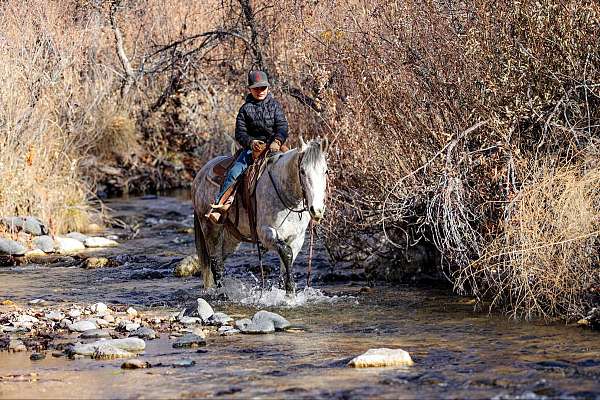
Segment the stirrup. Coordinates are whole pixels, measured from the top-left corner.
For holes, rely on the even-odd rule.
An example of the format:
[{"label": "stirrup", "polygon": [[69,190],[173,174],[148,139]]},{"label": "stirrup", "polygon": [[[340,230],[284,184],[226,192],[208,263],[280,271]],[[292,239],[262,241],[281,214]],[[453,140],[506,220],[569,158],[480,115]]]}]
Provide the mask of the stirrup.
[{"label": "stirrup", "polygon": [[222,216],[223,215],[217,212],[213,212],[212,209],[209,213],[205,214],[205,217],[210,221],[215,224],[219,224]]}]

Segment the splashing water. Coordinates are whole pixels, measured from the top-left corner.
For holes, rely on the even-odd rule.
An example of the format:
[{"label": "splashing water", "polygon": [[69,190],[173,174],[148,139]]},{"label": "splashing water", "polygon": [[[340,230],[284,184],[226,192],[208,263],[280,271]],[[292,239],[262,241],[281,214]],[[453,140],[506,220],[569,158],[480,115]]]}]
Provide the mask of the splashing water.
[{"label": "splashing water", "polygon": [[222,287],[218,290],[218,294],[222,294],[232,301],[245,305],[252,305],[272,307],[297,307],[310,304],[327,303],[332,303],[350,296],[327,296],[319,289],[308,287],[298,291],[293,295],[287,295],[285,290],[273,287],[263,289],[258,286],[248,285],[239,279],[231,277],[227,277],[222,280]]}]

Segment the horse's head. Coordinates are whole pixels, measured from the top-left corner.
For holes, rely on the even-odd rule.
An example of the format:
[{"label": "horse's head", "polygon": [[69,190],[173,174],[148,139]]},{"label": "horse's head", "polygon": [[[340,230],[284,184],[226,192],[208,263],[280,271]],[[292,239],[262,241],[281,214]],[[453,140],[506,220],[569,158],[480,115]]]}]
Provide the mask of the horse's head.
[{"label": "horse's head", "polygon": [[327,139],[315,139],[306,143],[300,135],[300,146],[297,152],[301,155],[300,172],[300,178],[308,208],[312,219],[318,222],[323,218],[325,211],[325,204],[327,177],[327,168],[326,153],[329,145]]}]

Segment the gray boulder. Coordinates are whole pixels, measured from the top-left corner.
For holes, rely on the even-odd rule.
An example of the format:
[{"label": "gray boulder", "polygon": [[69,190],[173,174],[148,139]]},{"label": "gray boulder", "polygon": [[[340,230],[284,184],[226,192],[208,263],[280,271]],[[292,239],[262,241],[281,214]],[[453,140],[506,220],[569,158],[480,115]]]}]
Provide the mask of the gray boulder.
[{"label": "gray boulder", "polygon": [[27,250],[24,246],[17,242],[12,240],[0,238],[0,255],[10,255],[17,256],[24,255]]},{"label": "gray boulder", "polygon": [[146,327],[141,327],[131,333],[130,332],[130,337],[138,337],[143,339],[152,340],[157,338],[157,334],[153,329]]},{"label": "gray boulder", "polygon": [[250,334],[261,334],[272,333],[278,330],[283,330],[288,328],[291,324],[283,317],[278,314],[262,310],[258,312],[253,316],[252,320],[248,319],[242,319],[235,322],[235,327],[243,333]]},{"label": "gray boulder", "polygon": [[92,329],[86,331],[82,333],[80,337],[83,339],[95,339],[110,338],[111,336],[110,332],[108,330],[100,329]]},{"label": "gray boulder", "polygon": [[233,318],[232,318],[226,314],[221,312],[216,312],[209,318],[208,323],[212,325],[221,326],[233,321]]},{"label": "gray boulder", "polygon": [[34,217],[28,216],[26,217],[5,217],[0,220],[8,229],[13,231],[22,230],[27,233],[31,234],[35,236],[46,235],[48,232],[48,230],[42,222],[38,219]]},{"label": "gray boulder", "polygon": [[33,239],[33,245],[37,248],[41,250],[45,253],[54,253],[56,249],[56,245],[54,241],[51,236],[46,235],[42,235],[44,236],[39,236]]},{"label": "gray boulder", "polygon": [[204,337],[194,334],[189,333],[183,336],[176,341],[173,345],[174,348],[193,348],[207,345]]},{"label": "gray boulder", "polygon": [[263,321],[267,322],[270,321],[273,323],[275,330],[284,330],[290,327],[292,325],[286,319],[278,314],[271,312],[262,310],[257,312],[254,316],[252,320],[255,324],[259,325],[263,324]]},{"label": "gray boulder", "polygon": [[198,297],[197,302],[197,311],[200,318],[201,318],[203,322],[207,322],[213,315],[214,311],[210,304],[203,299]]},{"label": "gray boulder", "polygon": [[142,339],[136,338],[126,338],[122,339],[102,340],[87,344],[76,344],[72,350],[73,353],[85,356],[93,356],[100,346],[109,346],[128,352],[142,352],[145,348],[145,343]]},{"label": "gray boulder", "polygon": [[84,332],[89,330],[98,329],[97,325],[93,322],[88,320],[83,320],[76,322],[68,326],[68,329],[71,331],[80,332]]},{"label": "gray boulder", "polygon": [[77,240],[78,241],[83,243],[90,238],[86,235],[82,234],[78,232],[71,232],[66,235],[65,236],[65,237]]}]

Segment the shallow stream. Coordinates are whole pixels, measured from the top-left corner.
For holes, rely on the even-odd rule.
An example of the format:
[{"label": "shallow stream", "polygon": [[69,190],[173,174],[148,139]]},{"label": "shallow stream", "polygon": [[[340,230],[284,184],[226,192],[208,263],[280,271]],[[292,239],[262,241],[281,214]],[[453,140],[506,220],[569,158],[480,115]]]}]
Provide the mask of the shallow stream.
[{"label": "shallow stream", "polygon": [[[0,269],[0,299],[9,299],[24,307],[33,299],[43,298],[48,305],[67,303],[87,304],[101,301],[108,304],[132,305],[142,312],[175,312],[202,294],[218,310],[237,318],[251,316],[257,309],[268,309],[284,316],[299,329],[263,335],[208,336],[208,345],[200,349],[174,349],[167,333],[148,343],[142,358],[156,367],[132,371],[119,369],[123,360],[107,361],[47,357],[40,361],[30,361],[29,354],[0,352],[0,398],[189,398],[193,397],[256,398],[288,397],[295,398],[520,398],[525,399],[560,398],[600,398],[600,335],[573,326],[536,324],[508,320],[504,317],[474,311],[470,300],[448,294],[446,290],[380,286],[369,290],[354,271],[337,271],[329,263],[324,251],[318,250],[314,260],[314,290],[301,290],[297,298],[290,302],[277,290],[257,291],[258,271],[256,253],[250,246],[244,246],[226,263],[230,278],[222,294],[201,292],[200,278],[177,278],[172,275],[173,267],[184,257],[194,253],[190,202],[183,197],[149,197],[111,200],[112,215],[129,228],[123,230],[122,247],[93,253],[117,259],[119,267],[92,270],[82,269],[77,263],[33,264]],[[411,353],[415,366],[396,368],[353,369],[346,366],[349,360],[372,347],[402,348]],[[303,255],[296,265],[298,283],[305,279],[306,260]],[[183,359],[196,361],[188,368],[172,368],[171,363]],[[265,258],[266,267],[276,274],[276,258],[271,254]]]}]

